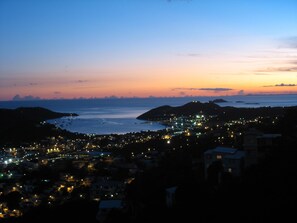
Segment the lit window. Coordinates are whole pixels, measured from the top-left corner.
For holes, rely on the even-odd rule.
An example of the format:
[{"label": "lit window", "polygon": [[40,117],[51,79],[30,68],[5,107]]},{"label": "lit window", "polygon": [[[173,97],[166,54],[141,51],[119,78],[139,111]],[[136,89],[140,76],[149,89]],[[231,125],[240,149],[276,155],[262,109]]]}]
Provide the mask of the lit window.
[{"label": "lit window", "polygon": [[222,155],[218,155],[215,157],[219,160],[222,159]]},{"label": "lit window", "polygon": [[232,173],[232,168],[228,168],[228,172],[231,173]]}]

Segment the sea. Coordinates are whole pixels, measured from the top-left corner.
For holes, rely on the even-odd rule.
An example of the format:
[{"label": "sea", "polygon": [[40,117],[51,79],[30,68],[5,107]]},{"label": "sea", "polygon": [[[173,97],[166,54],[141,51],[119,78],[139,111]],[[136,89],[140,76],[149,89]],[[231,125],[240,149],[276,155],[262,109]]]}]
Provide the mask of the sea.
[{"label": "sea", "polygon": [[89,134],[98,134],[102,135],[109,134],[122,134],[134,132],[149,131],[154,131],[166,128],[158,123],[135,119],[141,114],[151,109],[164,105],[179,106],[192,101],[208,102],[217,99],[223,99],[228,102],[218,103],[221,106],[248,107],[265,107],[269,106],[273,107],[282,106],[280,107],[297,106],[297,94],[291,95],[257,95],[206,97],[165,97],[159,98],[155,97],[145,98],[119,98],[89,99],[68,99],[46,100],[24,101],[0,101],[0,108],[7,108],[12,109],[20,107],[43,107],[57,112],[76,113],[78,117],[65,117],[58,119],[47,120],[48,122],[54,124],[63,129],[73,132]]}]

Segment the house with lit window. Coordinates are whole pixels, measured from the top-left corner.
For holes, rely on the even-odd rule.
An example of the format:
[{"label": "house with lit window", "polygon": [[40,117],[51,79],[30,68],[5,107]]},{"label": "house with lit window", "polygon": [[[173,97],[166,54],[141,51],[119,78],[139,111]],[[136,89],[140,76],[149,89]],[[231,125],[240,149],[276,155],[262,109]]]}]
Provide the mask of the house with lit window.
[{"label": "house with lit window", "polygon": [[204,154],[205,171],[205,175],[207,178],[208,174],[208,170],[214,165],[220,166],[219,172],[225,172],[229,173],[233,176],[240,176],[244,168],[245,152],[237,149],[225,147],[216,147],[215,149],[211,149],[206,151]]}]

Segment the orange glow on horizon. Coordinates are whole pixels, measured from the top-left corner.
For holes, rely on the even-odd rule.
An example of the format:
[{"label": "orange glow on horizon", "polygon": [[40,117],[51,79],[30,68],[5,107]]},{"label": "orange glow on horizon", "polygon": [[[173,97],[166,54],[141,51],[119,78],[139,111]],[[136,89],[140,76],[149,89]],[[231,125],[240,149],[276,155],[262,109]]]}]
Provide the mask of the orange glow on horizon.
[{"label": "orange glow on horizon", "polygon": [[295,79],[291,73],[287,72],[275,72],[265,73],[260,75],[253,72],[236,72],[236,70],[251,70],[250,65],[246,66],[235,64],[232,68],[231,64],[221,62],[217,62],[216,66],[212,66],[213,62],[209,61],[205,64],[187,63],[177,63],[171,66],[165,63],[163,66],[159,65],[153,68],[147,67],[142,68],[138,66],[131,68],[126,67],[121,72],[119,68],[113,70],[111,74],[99,75],[99,71],[92,69],[79,71],[70,71],[66,74],[54,73],[43,78],[38,76],[29,77],[32,83],[21,80],[20,84],[15,85],[18,79],[12,79],[7,81],[7,85],[1,88],[0,100],[10,100],[17,94],[22,97],[30,95],[34,97],[38,97],[43,99],[100,98],[115,96],[128,98],[135,97],[174,97],[197,96],[224,96],[248,94],[297,94],[297,86],[275,86],[283,83],[287,84],[294,83]]},{"label": "orange glow on horizon", "polygon": [[[297,94],[297,87],[283,87],[269,86],[265,87],[261,86],[252,86],[248,87],[244,85],[239,86],[234,84],[226,85],[219,85],[223,88],[229,88],[233,90],[222,91],[218,90],[199,90],[199,88],[204,88],[204,86],[212,86],[204,84],[196,90],[197,86],[190,85],[189,87],[173,88],[167,85],[163,86],[158,84],[154,86],[147,84],[144,86],[139,84],[134,87],[129,85],[125,86],[117,85],[115,83],[114,87],[103,88],[101,89],[92,85],[87,85],[81,88],[76,89],[71,86],[65,87],[57,87],[54,93],[52,87],[47,87],[41,88],[37,87],[29,89],[27,88],[18,89],[18,94],[22,97],[29,95],[43,99],[58,99],[62,98],[66,99],[79,98],[92,98],[119,97],[129,98],[136,97],[143,98],[152,96],[155,97],[172,97],[201,96],[225,96],[255,94]],[[7,94],[1,94],[1,100],[11,100],[14,95],[8,92]]]}]

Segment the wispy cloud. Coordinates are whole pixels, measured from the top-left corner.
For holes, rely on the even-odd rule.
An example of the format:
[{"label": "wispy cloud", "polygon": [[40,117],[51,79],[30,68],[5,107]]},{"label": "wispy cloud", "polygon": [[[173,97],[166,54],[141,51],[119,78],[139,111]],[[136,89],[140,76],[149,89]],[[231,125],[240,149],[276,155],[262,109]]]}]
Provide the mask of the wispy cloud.
[{"label": "wispy cloud", "polygon": [[56,95],[57,95],[62,93],[59,91],[54,91],[53,93]]},{"label": "wispy cloud", "polygon": [[87,80],[78,80],[74,82],[78,83],[85,83],[90,81]]},{"label": "wispy cloud", "polygon": [[297,65],[297,60],[292,60],[287,62],[290,64],[294,64]]},{"label": "wispy cloud", "polygon": [[187,54],[186,55],[186,56],[191,57],[201,57],[201,54],[195,53],[189,53]]},{"label": "wispy cloud", "polygon": [[297,86],[296,84],[290,84],[280,83],[282,84],[268,85],[262,87],[292,87]]},{"label": "wispy cloud", "polygon": [[187,91],[200,90],[200,88],[172,88],[172,91],[181,91],[179,90],[183,91]]},{"label": "wispy cloud", "polygon": [[289,37],[281,39],[281,43],[279,47],[282,48],[290,48],[297,49],[297,36],[292,36],[290,37]]},{"label": "wispy cloud", "polygon": [[282,84],[277,84],[274,86],[279,87],[289,87],[296,86],[296,84],[288,84],[280,83]]},{"label": "wispy cloud", "polygon": [[115,95],[110,95],[112,96],[105,96],[106,99],[118,99],[119,97]]},{"label": "wispy cloud", "polygon": [[171,90],[176,91],[176,90],[181,91],[210,91],[219,92],[226,91],[235,90],[231,88],[222,88],[218,87],[216,88],[174,88]]},{"label": "wispy cloud", "polygon": [[254,75],[273,75],[269,73],[265,73],[263,72],[264,73],[259,72],[260,73],[254,73]]},{"label": "wispy cloud", "polygon": [[11,99],[15,101],[28,100],[40,100],[41,98],[37,96],[38,97],[30,95],[24,96],[23,97],[18,94],[16,95]]},{"label": "wispy cloud", "polygon": [[202,54],[198,53],[179,53],[176,55],[183,57],[195,57],[193,58],[198,57],[202,57]]},{"label": "wispy cloud", "polygon": [[201,88],[198,90],[209,91],[220,92],[225,91],[229,91],[234,89],[230,88]]},{"label": "wispy cloud", "polygon": [[291,66],[293,67],[269,67],[265,69],[257,70],[257,72],[297,72],[297,67],[295,66]]},{"label": "wispy cloud", "polygon": [[244,93],[244,90],[239,90],[237,94],[240,95],[244,95],[245,91]]}]

